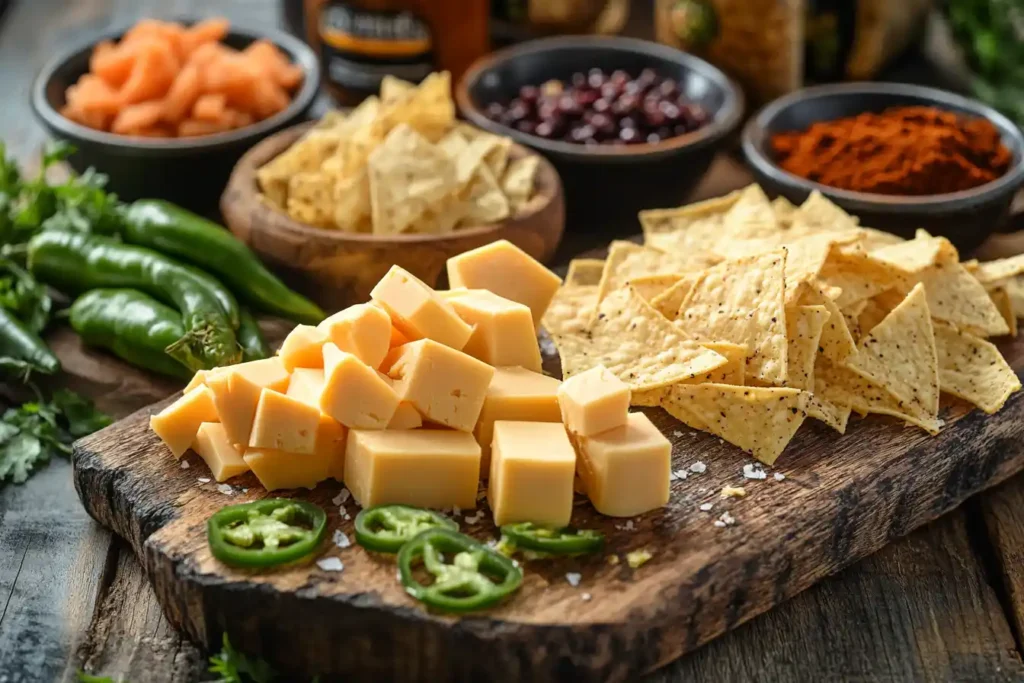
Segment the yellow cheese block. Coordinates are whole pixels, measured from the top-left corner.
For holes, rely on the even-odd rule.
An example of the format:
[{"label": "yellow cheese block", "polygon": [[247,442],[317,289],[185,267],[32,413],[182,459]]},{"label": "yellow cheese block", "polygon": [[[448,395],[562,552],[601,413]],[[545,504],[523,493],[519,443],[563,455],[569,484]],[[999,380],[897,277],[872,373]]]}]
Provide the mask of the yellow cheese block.
[{"label": "yellow cheese block", "polygon": [[428,508],[475,507],[479,476],[480,449],[471,434],[448,430],[418,430],[350,431],[345,459],[345,483],[358,503],[364,508],[384,504],[402,504]]},{"label": "yellow cheese block", "polygon": [[387,428],[392,430],[413,429],[421,427],[423,423],[421,415],[411,403],[407,402],[401,402],[398,407]]},{"label": "yellow cheese block", "polygon": [[671,465],[671,444],[643,413],[630,413],[626,425],[591,436],[576,438],[579,456],[578,470],[589,498],[597,511],[608,516],[627,517],[641,514],[666,505],[669,499],[669,480]]},{"label": "yellow cheese block", "polygon": [[287,371],[293,371],[297,368],[322,368],[323,359],[321,346],[329,340],[327,334],[317,327],[299,324],[293,329],[285,339],[278,353]]},{"label": "yellow cheese block", "polygon": [[215,422],[204,422],[200,426],[196,436],[193,448],[207,464],[216,481],[221,482],[250,470],[244,459],[241,454],[230,441],[222,424]]},{"label": "yellow cheese block", "polygon": [[462,349],[471,336],[472,328],[458,316],[450,304],[431,288],[399,266],[393,266],[371,291],[371,297],[387,311],[395,327],[409,340],[430,339],[455,349]]},{"label": "yellow cheese block", "polygon": [[200,427],[205,422],[216,422],[219,418],[212,391],[206,386],[200,385],[185,394],[160,412],[150,417],[150,426],[171,451],[175,458],[180,458],[192,445]]},{"label": "yellow cheese block", "polygon": [[311,454],[315,452],[317,435],[321,416],[320,409],[279,392],[264,389],[258,402],[248,448],[282,450],[298,454]]},{"label": "yellow cheese block", "polygon": [[351,354],[340,350],[332,342],[324,345],[325,384],[320,398],[319,409],[351,429],[385,429],[397,410],[400,400],[394,388],[374,370]]},{"label": "yellow cheese block", "polygon": [[561,423],[498,421],[494,425],[488,494],[488,500],[493,512],[495,525],[525,522],[561,527],[569,525],[573,503],[573,485],[576,467],[576,455]]},{"label": "yellow cheese block", "polygon": [[516,246],[505,240],[500,240],[451,258],[447,262],[447,272],[451,288],[485,289],[503,297],[526,305],[531,311],[535,327],[539,324],[561,282],[560,278]]},{"label": "yellow cheese block", "polygon": [[393,357],[384,362],[390,366],[388,374],[394,381],[394,388],[401,400],[411,403],[424,418],[458,430],[472,431],[480,414],[486,392],[494,373],[492,366],[428,338],[403,345],[392,351]]},{"label": "yellow cheese block", "polygon": [[292,373],[291,378],[286,395],[315,407],[319,409],[320,399],[325,382],[325,374],[322,369],[306,368],[296,368]]},{"label": "yellow cheese block", "polygon": [[348,430],[338,422],[326,414],[321,414],[320,422],[318,427],[315,453],[317,457],[325,459],[328,463],[327,476],[341,482],[343,481],[345,456]]},{"label": "yellow cheese block", "polygon": [[341,350],[350,353],[372,368],[377,370],[388,351],[392,335],[392,323],[388,313],[381,308],[371,304],[358,304],[341,311],[323,320],[317,327]]},{"label": "yellow cheese block", "polygon": [[474,433],[482,449],[481,474],[485,477],[489,477],[490,453],[494,421],[501,420],[536,422],[562,422],[557,396],[560,382],[556,379],[518,367],[497,367],[487,391],[482,409]]},{"label": "yellow cheese block", "polygon": [[485,290],[468,290],[463,294],[452,296],[449,300],[454,309],[464,321],[474,326],[472,334],[462,351],[493,366],[520,366],[535,372],[541,372],[541,354],[530,309],[524,305],[504,298]]},{"label": "yellow cheese block", "polygon": [[215,377],[224,372],[227,368],[218,367],[208,370],[202,369],[197,371],[186,387],[184,388],[183,393],[187,393],[198,386],[203,385],[207,385],[209,379]]},{"label": "yellow cheese block", "polygon": [[328,479],[331,461],[321,454],[297,454],[279,450],[250,448],[245,451],[243,458],[262,485],[268,492],[280,489],[304,488],[313,489],[319,482]]},{"label": "yellow cheese block", "polygon": [[392,325],[389,343],[389,350],[402,345],[411,341],[397,328]]},{"label": "yellow cheese block", "polygon": [[558,391],[558,395],[563,421],[569,432],[582,436],[588,436],[621,426],[626,424],[631,395],[629,387],[604,367],[600,365],[571,377],[563,382]]},{"label": "yellow cheese block", "polygon": [[279,356],[231,366],[207,380],[214,395],[220,419],[232,443],[243,449],[248,445],[253,421],[262,390],[265,388],[284,393],[287,389],[290,377]]}]

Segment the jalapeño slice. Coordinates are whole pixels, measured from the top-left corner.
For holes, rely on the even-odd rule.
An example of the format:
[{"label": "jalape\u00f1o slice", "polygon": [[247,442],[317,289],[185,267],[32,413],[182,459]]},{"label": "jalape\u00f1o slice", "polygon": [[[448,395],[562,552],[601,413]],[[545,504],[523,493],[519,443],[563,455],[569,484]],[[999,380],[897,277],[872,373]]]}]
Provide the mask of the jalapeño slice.
[{"label": "jalape\u00f1o slice", "polygon": [[577,554],[595,552],[601,549],[604,543],[604,534],[590,529],[577,529],[573,527],[556,528],[540,526],[530,522],[501,526],[502,535],[510,542],[520,549],[556,555]]},{"label": "jalape\u00f1o slice", "polygon": [[425,530],[435,528],[442,528],[458,531],[458,523],[434,511],[396,504],[379,506],[362,510],[355,519],[355,534],[357,542],[366,549],[386,553],[397,553],[403,544]]},{"label": "jalape\u00f1o slice", "polygon": [[212,516],[207,523],[208,542],[213,555],[226,564],[238,567],[269,567],[296,561],[314,552],[325,535],[327,518],[324,510],[313,504],[302,501],[272,498],[223,508]]}]

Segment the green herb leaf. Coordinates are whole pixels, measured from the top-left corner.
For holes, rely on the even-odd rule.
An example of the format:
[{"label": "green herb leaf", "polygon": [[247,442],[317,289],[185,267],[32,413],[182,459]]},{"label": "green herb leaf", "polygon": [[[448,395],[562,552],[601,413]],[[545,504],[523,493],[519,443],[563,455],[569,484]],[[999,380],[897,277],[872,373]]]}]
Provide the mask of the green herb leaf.
[{"label": "green herb leaf", "polygon": [[[110,677],[96,676],[88,674],[78,669],[76,675],[78,683],[118,683]],[[121,681],[121,683],[128,683],[125,681]]]},{"label": "green herb leaf", "polygon": [[8,479],[14,483],[19,484],[27,480],[34,469],[49,462],[51,455],[51,450],[44,447],[39,439],[28,433],[20,433],[9,440],[0,450],[0,480]]},{"label": "green herb leaf", "polygon": [[224,633],[222,641],[222,651],[217,655],[211,656],[209,671],[220,676],[216,683],[272,683],[276,677],[276,673],[267,662],[261,659],[253,659],[236,650],[230,643],[227,633]]},{"label": "green herb leaf", "polygon": [[74,438],[82,437],[109,426],[112,421],[109,416],[97,410],[92,402],[79,394],[66,389],[61,389],[53,394],[51,401],[56,412],[62,414],[67,426],[68,433]]},{"label": "green herb leaf", "polygon": [[0,305],[10,311],[32,332],[38,334],[44,329],[49,320],[52,307],[52,301],[45,287],[36,280],[33,275],[10,259],[0,257]]}]

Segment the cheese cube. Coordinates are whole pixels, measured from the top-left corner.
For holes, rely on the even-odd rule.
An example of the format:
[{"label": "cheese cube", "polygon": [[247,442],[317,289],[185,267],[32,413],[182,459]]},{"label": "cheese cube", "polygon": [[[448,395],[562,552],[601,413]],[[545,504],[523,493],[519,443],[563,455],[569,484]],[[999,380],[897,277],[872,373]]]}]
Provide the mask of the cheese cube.
[{"label": "cheese cube", "polygon": [[341,482],[344,477],[344,465],[348,430],[338,422],[329,416],[321,413],[320,421],[317,433],[315,456],[322,458],[328,462],[327,476]]},{"label": "cheese cube", "polygon": [[230,441],[222,424],[215,422],[205,422],[200,425],[193,448],[207,464],[217,482],[221,482],[250,470],[245,462],[241,454]]},{"label": "cheese cube", "polygon": [[264,389],[258,402],[249,443],[249,448],[282,450],[300,454],[313,454],[316,449],[316,440],[321,414],[320,409],[279,392]]},{"label": "cheese cube", "polygon": [[558,397],[563,421],[569,432],[583,436],[588,436],[621,426],[626,424],[630,399],[630,390],[628,386],[604,367],[599,365],[563,381],[558,391]]},{"label": "cheese cube", "polygon": [[401,504],[431,508],[460,507],[475,508],[480,466],[480,447],[469,433],[445,430],[402,430],[372,431],[350,430],[345,461],[345,482],[356,500],[363,508],[384,504]]},{"label": "cheese cube", "polygon": [[370,304],[358,304],[341,311],[327,318],[318,325],[318,329],[325,333],[340,350],[350,353],[372,368],[377,370],[388,351],[392,335],[392,323],[387,312],[377,306]]},{"label": "cheese cube", "polygon": [[307,368],[296,368],[292,373],[286,395],[309,405],[319,408],[321,396],[325,382],[325,375],[323,369]]},{"label": "cheese cube", "polygon": [[458,350],[463,348],[471,334],[472,328],[457,315],[452,307],[430,287],[400,267],[396,265],[381,279],[371,292],[371,297],[387,311],[395,327],[409,340],[430,339]]},{"label": "cheese cube", "polygon": [[573,485],[576,467],[576,455],[561,423],[498,421],[494,425],[488,494],[488,500],[493,512],[495,525],[525,522],[561,527],[569,525],[573,503]]},{"label": "cheese cube", "polygon": [[394,430],[407,429],[414,429],[423,426],[422,417],[412,404],[408,402],[401,402],[386,429]]},{"label": "cheese cube", "polygon": [[223,373],[227,368],[218,367],[208,370],[202,369],[197,371],[186,387],[183,389],[183,393],[187,393],[198,386],[208,384],[208,379],[215,377],[218,375]]},{"label": "cheese cube", "polygon": [[253,421],[262,390],[266,388],[280,392],[286,391],[290,377],[280,358],[276,357],[239,364],[225,368],[223,372],[208,378],[207,383],[214,395],[217,409],[230,441],[238,447],[244,448],[249,442]]},{"label": "cheese cube", "polygon": [[530,309],[524,305],[504,298],[485,290],[469,290],[468,292],[450,299],[450,303],[464,321],[474,326],[472,334],[462,351],[493,366],[520,366],[535,372],[541,372],[541,355]]},{"label": "cheese cube", "polygon": [[192,445],[202,423],[219,421],[219,417],[212,392],[209,387],[201,385],[186,393],[159,413],[150,417],[150,425],[153,430],[171,451],[175,458],[180,458]]},{"label": "cheese cube", "polygon": [[485,289],[503,297],[526,305],[531,311],[535,327],[539,324],[561,282],[560,278],[519,248],[505,240],[500,240],[449,259],[446,264],[450,287],[455,288]]},{"label": "cheese cube", "polygon": [[331,462],[320,454],[298,454],[280,450],[270,449],[249,448],[245,452],[243,458],[254,474],[267,491],[297,488],[315,488],[318,483],[327,478]]},{"label": "cheese cube", "polygon": [[404,345],[392,351],[393,358],[384,362],[391,367],[387,373],[394,381],[394,388],[401,400],[409,402],[427,419],[461,431],[472,431],[480,414],[486,392],[494,373],[492,367],[470,356],[429,339],[425,339]]},{"label": "cheese cube", "polygon": [[323,368],[322,345],[328,341],[327,335],[319,328],[307,325],[297,325],[286,337],[279,351],[279,355],[286,369],[291,372],[297,368]]},{"label": "cheese cube", "polygon": [[497,367],[487,391],[482,409],[474,433],[482,449],[481,474],[485,477],[489,477],[490,453],[494,421],[501,420],[536,422],[562,422],[557,393],[560,382],[556,379],[518,367]]},{"label": "cheese cube", "polygon": [[320,410],[329,415],[347,427],[355,429],[385,429],[397,410],[400,400],[394,388],[375,371],[352,354],[341,351],[331,342],[324,346],[325,383],[319,402]]},{"label": "cheese cube", "polygon": [[579,452],[578,470],[589,498],[597,511],[607,516],[624,517],[638,515],[666,505],[669,499],[669,480],[671,465],[671,444],[643,413],[630,413],[627,425],[594,435],[576,439]]},{"label": "cheese cube", "polygon": [[392,325],[391,331],[391,335],[389,343],[389,350],[402,345],[411,341],[397,328]]}]

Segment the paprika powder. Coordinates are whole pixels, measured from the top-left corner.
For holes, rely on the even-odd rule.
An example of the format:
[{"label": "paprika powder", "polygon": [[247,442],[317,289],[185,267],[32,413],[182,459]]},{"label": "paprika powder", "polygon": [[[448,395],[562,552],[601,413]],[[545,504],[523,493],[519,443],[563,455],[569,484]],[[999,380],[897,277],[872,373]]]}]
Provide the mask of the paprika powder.
[{"label": "paprika powder", "polygon": [[815,123],[805,130],[779,133],[772,136],[771,147],[781,168],[795,175],[835,188],[860,192],[916,196],[942,194],[970,189],[995,180],[1007,171],[1012,161],[1012,155],[1002,142],[999,130],[989,121],[925,106],[907,106],[888,109],[880,113],[865,113],[851,117]]}]

